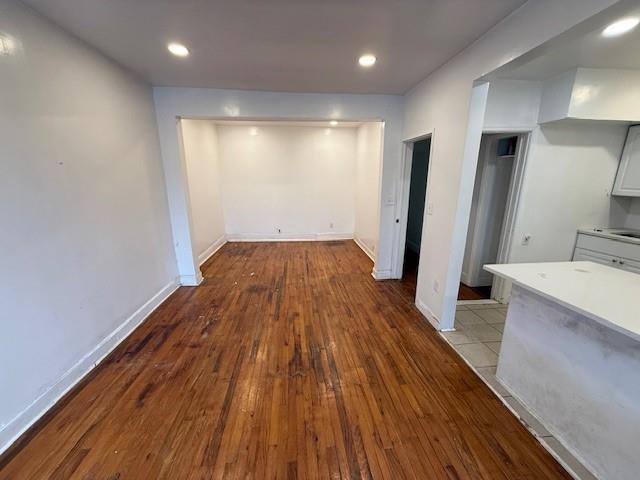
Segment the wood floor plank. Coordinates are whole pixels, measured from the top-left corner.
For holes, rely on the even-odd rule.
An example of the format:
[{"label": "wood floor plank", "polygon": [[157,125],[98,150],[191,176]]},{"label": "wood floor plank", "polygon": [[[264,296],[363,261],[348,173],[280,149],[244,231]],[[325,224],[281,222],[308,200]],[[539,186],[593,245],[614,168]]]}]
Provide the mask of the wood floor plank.
[{"label": "wood floor plank", "polygon": [[376,282],[370,275],[372,263],[352,241],[281,243],[228,243],[203,266],[205,280],[201,286],[180,288],[0,460],[0,479],[186,479],[251,478],[497,479],[570,478],[427,323],[413,305],[412,287],[396,281]]}]

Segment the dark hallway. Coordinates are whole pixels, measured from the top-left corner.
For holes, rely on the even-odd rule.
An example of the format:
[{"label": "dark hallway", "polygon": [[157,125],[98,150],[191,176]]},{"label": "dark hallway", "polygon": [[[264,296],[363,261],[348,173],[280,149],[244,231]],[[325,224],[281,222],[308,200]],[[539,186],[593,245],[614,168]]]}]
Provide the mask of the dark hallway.
[{"label": "dark hallway", "polygon": [[406,286],[411,295],[415,297],[424,216],[431,138],[414,142],[411,164],[411,172],[406,237],[405,244],[402,281]]}]

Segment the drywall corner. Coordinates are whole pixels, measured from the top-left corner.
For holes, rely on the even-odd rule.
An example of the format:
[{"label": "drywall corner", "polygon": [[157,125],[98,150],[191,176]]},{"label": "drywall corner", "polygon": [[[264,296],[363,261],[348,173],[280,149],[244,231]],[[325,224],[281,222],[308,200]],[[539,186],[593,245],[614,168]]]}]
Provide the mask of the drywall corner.
[{"label": "drywall corner", "polygon": [[207,248],[200,254],[198,258],[200,267],[202,265],[218,251],[222,248],[223,245],[227,243],[227,239],[225,234],[217,239]]}]

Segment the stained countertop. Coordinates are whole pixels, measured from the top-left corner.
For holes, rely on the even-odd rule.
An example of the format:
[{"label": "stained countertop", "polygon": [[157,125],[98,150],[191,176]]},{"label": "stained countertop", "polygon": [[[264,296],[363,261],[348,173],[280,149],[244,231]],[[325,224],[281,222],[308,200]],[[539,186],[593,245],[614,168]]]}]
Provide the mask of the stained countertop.
[{"label": "stained countertop", "polygon": [[636,340],[640,341],[640,275],[611,267],[586,261],[573,262],[529,263],[494,265],[485,265],[484,269],[493,274],[508,280],[519,286],[566,307]]}]

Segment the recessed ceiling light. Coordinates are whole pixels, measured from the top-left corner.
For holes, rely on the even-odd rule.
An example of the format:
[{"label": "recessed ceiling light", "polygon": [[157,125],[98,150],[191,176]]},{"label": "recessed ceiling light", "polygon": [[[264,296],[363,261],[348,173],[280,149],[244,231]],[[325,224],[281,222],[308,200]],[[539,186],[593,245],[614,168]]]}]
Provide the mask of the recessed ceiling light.
[{"label": "recessed ceiling light", "polygon": [[376,58],[374,55],[370,54],[363,54],[359,59],[359,64],[363,67],[369,67],[373,66],[376,62]]},{"label": "recessed ceiling light", "polygon": [[330,123],[331,126],[336,126],[338,125],[338,121],[334,120],[331,120]]},{"label": "recessed ceiling light", "polygon": [[252,136],[257,136],[258,134],[258,129],[255,127],[251,127],[249,131],[249,134]]},{"label": "recessed ceiling light", "polygon": [[613,37],[621,35],[628,32],[636,27],[640,22],[639,18],[630,17],[619,20],[613,23],[608,26],[603,30],[602,35],[606,37]]},{"label": "recessed ceiling light", "polygon": [[170,52],[174,55],[180,57],[186,57],[189,55],[189,51],[187,47],[181,44],[177,43],[169,43],[167,47],[169,51]]}]

